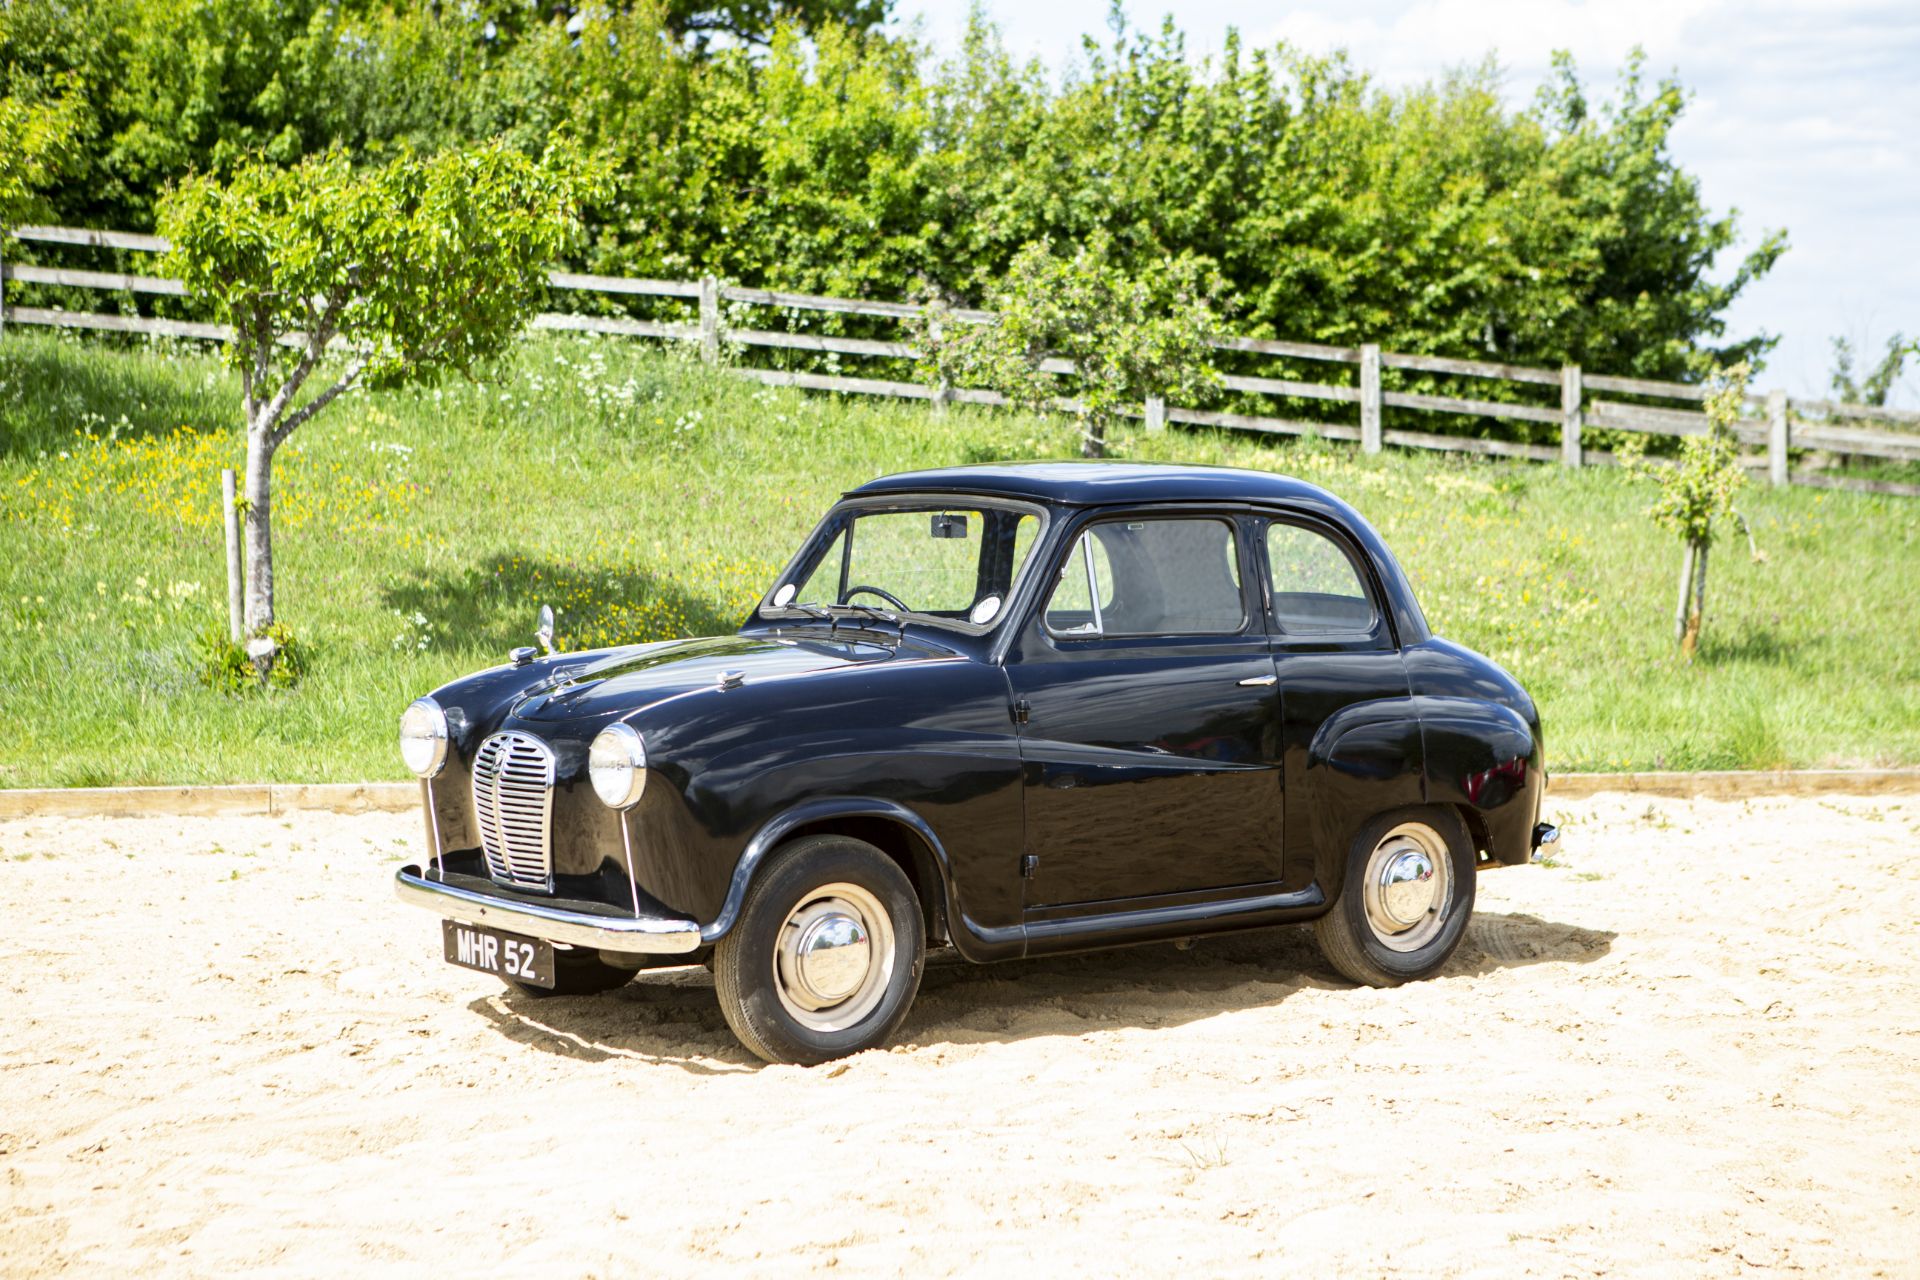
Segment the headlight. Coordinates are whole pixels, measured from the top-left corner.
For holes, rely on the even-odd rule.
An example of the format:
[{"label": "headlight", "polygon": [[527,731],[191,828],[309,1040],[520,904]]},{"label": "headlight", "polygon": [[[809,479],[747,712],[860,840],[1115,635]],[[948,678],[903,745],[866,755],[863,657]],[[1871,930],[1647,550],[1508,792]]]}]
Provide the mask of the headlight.
[{"label": "headlight", "polygon": [[641,736],[626,723],[615,723],[597,735],[590,746],[588,770],[591,783],[598,797],[608,806],[620,810],[631,808],[640,798],[646,781],[646,755]]},{"label": "headlight", "polygon": [[406,765],[421,778],[429,778],[438,774],[445,765],[448,747],[448,723],[446,715],[434,699],[425,696],[412,702],[400,718],[400,751]]}]

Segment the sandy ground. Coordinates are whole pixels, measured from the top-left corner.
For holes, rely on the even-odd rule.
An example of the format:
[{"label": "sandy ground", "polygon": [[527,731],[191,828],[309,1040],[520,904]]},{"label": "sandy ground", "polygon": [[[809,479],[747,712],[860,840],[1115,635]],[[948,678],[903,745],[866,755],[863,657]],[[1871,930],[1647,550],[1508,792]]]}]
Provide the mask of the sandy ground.
[{"label": "sandy ground", "polygon": [[533,1002],[441,962],[435,921],[392,900],[386,878],[417,837],[407,816],[28,821],[0,824],[0,1274],[184,1274],[784,1274],[835,1266],[868,1275],[1002,1272],[1375,1275],[1920,1275],[1920,923],[1914,881],[1920,798],[1693,803],[1609,797],[1554,807],[1569,833],[1559,865],[1486,873],[1471,937],[1442,978],[1394,991],[1357,990],[1335,979],[1301,929],[984,969],[933,967],[899,1046],[812,1071],[758,1066],[728,1036],[703,969],[651,975],[610,996]]}]

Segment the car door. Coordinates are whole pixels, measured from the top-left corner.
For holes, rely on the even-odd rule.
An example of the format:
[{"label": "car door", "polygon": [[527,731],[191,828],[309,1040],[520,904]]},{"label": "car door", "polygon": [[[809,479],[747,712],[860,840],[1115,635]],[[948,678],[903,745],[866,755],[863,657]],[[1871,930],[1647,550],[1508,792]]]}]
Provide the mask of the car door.
[{"label": "car door", "polygon": [[1247,529],[1238,516],[1224,510],[1098,514],[1073,532],[1050,585],[1009,656],[1007,670],[1020,727],[1028,864],[1028,909],[1126,900],[1274,881],[1280,878],[1283,837],[1275,677]]},{"label": "car door", "polygon": [[[1282,771],[1291,794],[1286,885],[1295,889],[1314,882],[1314,848],[1336,838],[1337,820],[1364,816],[1378,806],[1381,789],[1406,776],[1418,777],[1421,766],[1418,726],[1406,724],[1407,711],[1385,714],[1350,732],[1365,736],[1366,775],[1335,782],[1323,776],[1310,805],[1300,791],[1308,778],[1315,736],[1335,716],[1387,707],[1407,708],[1409,679],[1375,580],[1360,549],[1336,526],[1306,514],[1273,512],[1249,521],[1266,591],[1279,700]],[[1358,803],[1345,803],[1347,793],[1358,790]]]}]

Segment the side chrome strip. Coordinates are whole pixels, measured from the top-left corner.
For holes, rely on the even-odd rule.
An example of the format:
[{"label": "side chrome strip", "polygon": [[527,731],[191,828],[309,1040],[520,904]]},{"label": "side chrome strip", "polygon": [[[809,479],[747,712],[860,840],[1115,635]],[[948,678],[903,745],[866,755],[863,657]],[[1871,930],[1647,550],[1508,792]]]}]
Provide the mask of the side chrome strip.
[{"label": "side chrome strip", "polygon": [[702,945],[700,926],[692,919],[653,916],[633,918],[582,913],[547,904],[518,902],[447,884],[429,877],[419,867],[408,865],[396,872],[395,887],[398,898],[450,919],[491,927],[565,944],[620,952],[677,954],[690,952]]}]

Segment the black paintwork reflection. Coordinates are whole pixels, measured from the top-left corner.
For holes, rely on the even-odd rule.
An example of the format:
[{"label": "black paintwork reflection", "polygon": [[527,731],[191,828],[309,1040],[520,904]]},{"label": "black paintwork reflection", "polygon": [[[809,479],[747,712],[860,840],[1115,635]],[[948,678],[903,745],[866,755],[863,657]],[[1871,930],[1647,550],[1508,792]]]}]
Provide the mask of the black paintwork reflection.
[{"label": "black paintwork reflection", "polygon": [[[487,734],[518,727],[551,743],[560,769],[553,814],[556,870],[571,892],[632,906],[618,816],[599,803],[583,775],[587,744],[611,721],[628,720],[647,742],[650,781],[627,821],[640,891],[663,910],[709,922],[718,917],[750,840],[799,806],[862,820],[914,868],[962,955],[978,960],[1310,918],[1334,899],[1352,832],[1374,814],[1408,803],[1458,804],[1497,859],[1525,861],[1544,783],[1538,713],[1520,686],[1486,658],[1430,635],[1399,567],[1366,523],[1331,495],[1287,478],[1211,469],[1070,466],[952,470],[924,478],[924,490],[1028,499],[1049,506],[1048,528],[1034,552],[1036,576],[1066,553],[1089,503],[1244,502],[1249,518],[1273,511],[1331,521],[1350,532],[1384,594],[1382,628],[1367,641],[1304,643],[1266,634],[1115,646],[1037,643],[1041,588],[1025,584],[1000,628],[977,637],[916,623],[866,630],[750,619],[737,635],[553,656],[477,673],[435,692],[454,728],[448,766],[432,785],[443,848],[464,859],[478,843],[471,812],[469,761]],[[1031,705],[1024,740],[1010,713],[1016,697]],[[1040,855],[1037,878],[1021,879],[1021,856]],[[912,478],[878,482],[873,491],[908,492]],[[932,834],[926,838],[896,820],[902,809]],[[742,674],[739,687],[719,687],[722,671]],[[1272,687],[1240,686],[1265,674],[1279,677]]]},{"label": "black paintwork reflection", "polygon": [[1026,900],[1030,906],[1123,899],[1200,888],[1266,883],[1280,878],[1282,792],[1277,757],[1276,701],[1270,688],[1241,686],[1240,682],[1273,674],[1264,636],[1171,650],[1032,642],[1006,669],[1015,694],[1030,703],[1030,719],[1021,740],[1026,786],[1026,845],[1040,860]]}]

